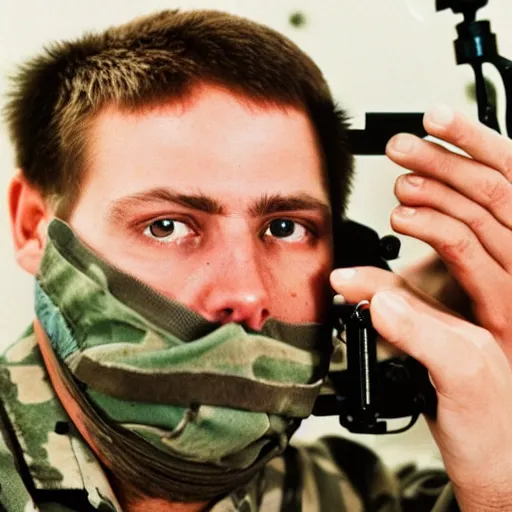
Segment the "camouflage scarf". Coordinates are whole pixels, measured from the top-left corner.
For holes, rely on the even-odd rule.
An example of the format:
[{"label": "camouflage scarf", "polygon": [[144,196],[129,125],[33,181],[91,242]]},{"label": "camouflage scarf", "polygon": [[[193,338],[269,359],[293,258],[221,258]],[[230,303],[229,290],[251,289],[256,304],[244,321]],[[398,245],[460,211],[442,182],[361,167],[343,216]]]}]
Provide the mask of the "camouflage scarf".
[{"label": "camouflage scarf", "polygon": [[36,314],[60,363],[61,378],[80,406],[90,433],[107,460],[112,461],[118,479],[144,491],[146,495],[182,501],[208,500],[220,496],[249,481],[268,460],[283,451],[301,419],[309,415],[327,370],[331,348],[329,329],[319,324],[292,325],[269,319],[260,332],[252,332],[235,323],[221,325],[209,322],[180,304],[165,298],[134,278],[119,271],[86,248],[63,222],[56,220],[50,224],[48,242],[36,284]]}]

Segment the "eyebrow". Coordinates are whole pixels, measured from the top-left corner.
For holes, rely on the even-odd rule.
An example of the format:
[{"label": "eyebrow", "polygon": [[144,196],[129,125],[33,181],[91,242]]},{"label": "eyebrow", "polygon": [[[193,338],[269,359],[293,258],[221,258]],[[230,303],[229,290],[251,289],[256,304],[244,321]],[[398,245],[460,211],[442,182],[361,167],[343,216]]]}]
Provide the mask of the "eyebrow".
[{"label": "eyebrow", "polygon": [[294,211],[320,211],[323,216],[331,216],[331,209],[329,204],[305,193],[295,195],[285,196],[277,194],[269,195],[265,195],[258,199],[249,207],[248,211],[251,216],[262,216],[281,212]]},{"label": "eyebrow", "polygon": [[[217,200],[202,193],[194,194],[182,194],[167,188],[155,188],[120,198],[109,205],[107,216],[114,221],[123,219],[127,211],[151,203],[171,203],[210,214],[225,214],[225,206]],[[255,200],[248,208],[248,214],[254,217],[283,212],[298,211],[318,211],[325,217],[331,216],[331,209],[329,204],[306,193],[300,193],[287,196],[279,194],[265,195]]]},{"label": "eyebrow", "polygon": [[129,195],[112,202],[109,206],[107,215],[109,219],[116,221],[124,218],[126,211],[152,203],[172,203],[211,214],[222,214],[223,210],[222,205],[217,201],[203,194],[180,194],[166,188],[155,188],[149,190]]}]

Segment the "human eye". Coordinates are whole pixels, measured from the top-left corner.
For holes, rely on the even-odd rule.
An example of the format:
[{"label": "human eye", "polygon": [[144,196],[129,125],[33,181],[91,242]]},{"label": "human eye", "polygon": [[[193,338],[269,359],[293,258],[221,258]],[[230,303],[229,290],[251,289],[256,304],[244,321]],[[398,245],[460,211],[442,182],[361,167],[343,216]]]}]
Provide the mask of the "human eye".
[{"label": "human eye", "polygon": [[161,244],[168,244],[186,239],[194,234],[193,229],[186,224],[186,223],[169,218],[164,218],[151,223],[144,229],[143,234]]},{"label": "human eye", "polygon": [[270,236],[290,243],[303,241],[307,239],[309,234],[309,230],[301,224],[293,220],[284,218],[278,218],[280,219],[275,219],[270,222],[263,236]]}]

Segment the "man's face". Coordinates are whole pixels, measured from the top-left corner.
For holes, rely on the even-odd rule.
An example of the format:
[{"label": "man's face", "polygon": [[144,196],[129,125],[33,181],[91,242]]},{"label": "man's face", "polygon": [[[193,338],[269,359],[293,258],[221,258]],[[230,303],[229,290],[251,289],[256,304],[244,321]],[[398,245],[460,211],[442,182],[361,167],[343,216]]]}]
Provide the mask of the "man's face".
[{"label": "man's face", "polygon": [[290,322],[322,321],[324,315],[328,277],[332,264],[332,241],[329,203],[317,141],[307,115],[294,108],[261,106],[212,86],[201,86],[184,102],[175,102],[136,113],[122,112],[112,107],[103,110],[94,121],[88,147],[89,169],[84,177],[78,202],[69,222],[85,243],[121,270],[137,278],[165,296],[179,301],[209,320],[221,322],[235,321],[258,330],[268,316]]}]

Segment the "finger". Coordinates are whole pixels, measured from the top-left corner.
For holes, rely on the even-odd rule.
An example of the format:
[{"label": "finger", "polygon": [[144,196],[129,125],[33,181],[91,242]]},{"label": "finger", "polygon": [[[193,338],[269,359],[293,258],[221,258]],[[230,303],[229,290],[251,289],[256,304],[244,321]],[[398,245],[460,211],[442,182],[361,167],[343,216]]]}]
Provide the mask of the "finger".
[{"label": "finger", "polygon": [[[453,330],[455,336],[459,341],[459,332],[462,325],[467,325],[465,321],[454,316],[441,305],[432,299],[428,300],[419,290],[409,286],[407,282],[398,275],[372,267],[355,267],[334,270],[331,274],[331,283],[334,289],[343,294],[348,303],[356,303],[362,300],[371,300],[372,321],[380,335],[399,349],[405,352],[419,360],[428,367],[430,361],[428,353],[430,349],[447,341],[440,341],[439,335],[435,336],[434,324],[439,328],[441,324],[445,330]],[[417,318],[422,315],[433,324],[426,327],[423,332],[415,332],[418,325]],[[391,296],[395,299],[386,311],[386,303],[381,308],[380,299]],[[422,336],[420,340],[410,341],[412,333],[414,337]],[[437,351],[442,351],[442,346]]]},{"label": "finger", "polygon": [[372,322],[377,331],[390,343],[416,359],[428,369],[438,394],[468,408],[475,408],[474,398],[480,399],[480,386],[475,386],[475,382],[482,382],[489,378],[488,359],[496,356],[497,345],[492,337],[487,331],[458,319],[456,325],[449,322],[435,310],[426,311],[419,309],[414,297],[386,290],[375,295],[371,302]]},{"label": "finger", "polygon": [[506,271],[487,253],[471,230],[463,223],[444,214],[426,207],[414,208],[398,207],[392,214],[391,220],[393,229],[423,241],[433,247],[446,264],[450,272],[468,294],[474,304],[474,308],[480,321],[485,323],[486,327],[499,330],[507,324],[508,312],[508,306],[503,302],[503,297],[509,295],[508,282],[509,277]]},{"label": "finger", "polygon": [[396,163],[419,174],[436,179],[446,184],[491,212],[493,216],[506,226],[512,229],[512,185],[501,173],[465,156],[456,154],[432,142],[426,141],[409,134],[399,134],[390,140],[386,148],[387,155]]},{"label": "finger", "polygon": [[449,107],[445,105],[438,105],[426,113],[424,117],[424,127],[428,133],[462,149],[474,159],[500,172],[508,181],[512,181],[512,141],[488,127],[467,117],[461,113],[455,112]]},{"label": "finger", "polygon": [[[487,210],[441,182],[414,174],[407,174],[399,177],[395,184],[395,195],[404,206],[426,206],[445,214],[464,223],[476,236],[484,248],[490,255],[495,260],[507,271],[512,271],[512,232],[496,220]],[[421,217],[407,217],[412,222],[423,219]],[[401,231],[407,235],[414,236],[406,231]],[[433,230],[441,226],[432,226]],[[406,230],[407,225],[403,225]]]},{"label": "finger", "polygon": [[401,276],[392,272],[373,267],[354,267],[352,268],[342,268],[336,269],[331,273],[330,280],[332,286],[335,291],[343,296],[346,302],[352,304],[356,304],[363,300],[370,300],[378,291],[393,290],[401,290],[407,293],[418,297],[422,303],[426,304],[451,318],[457,315],[438,302],[429,295],[417,288],[413,286]]},{"label": "finger", "polygon": [[[394,291],[377,293],[370,302],[372,322],[378,332],[393,345],[416,359],[427,368],[438,398],[436,419],[428,421],[435,439],[442,452],[446,468],[452,480],[459,485],[473,490],[490,474],[493,481],[493,468],[499,463],[498,481],[510,473],[510,423],[511,419],[509,394],[512,384],[510,369],[504,354],[488,331],[463,321],[458,320],[456,325],[448,323],[435,311],[419,311],[414,298]],[[492,460],[491,469],[482,475],[481,469],[488,466],[488,460]],[[508,498],[511,489],[507,484]],[[490,427],[493,435],[487,435]],[[468,507],[475,510],[483,508]]]},{"label": "finger", "polygon": [[[475,356],[474,349],[480,350],[482,357],[488,353],[495,358],[501,369],[510,371],[505,355],[488,331],[467,322],[448,310],[442,305],[410,285],[401,277],[390,272],[372,267],[339,268],[332,272],[330,277],[333,288],[344,296],[348,303],[356,303],[362,300],[371,300],[372,323],[383,338],[397,348],[422,362],[431,371],[436,387],[443,391],[444,382],[436,377],[444,372],[454,375],[459,366],[465,366],[469,375],[476,373],[471,368],[475,361],[465,361],[465,354]],[[378,298],[389,294],[397,297],[403,303],[391,311],[385,311],[380,307]],[[468,377],[463,369],[460,377]],[[474,385],[474,382],[465,380],[466,384]],[[458,355],[454,357],[450,356],[451,351]],[[493,343],[488,343],[491,338]]]}]

